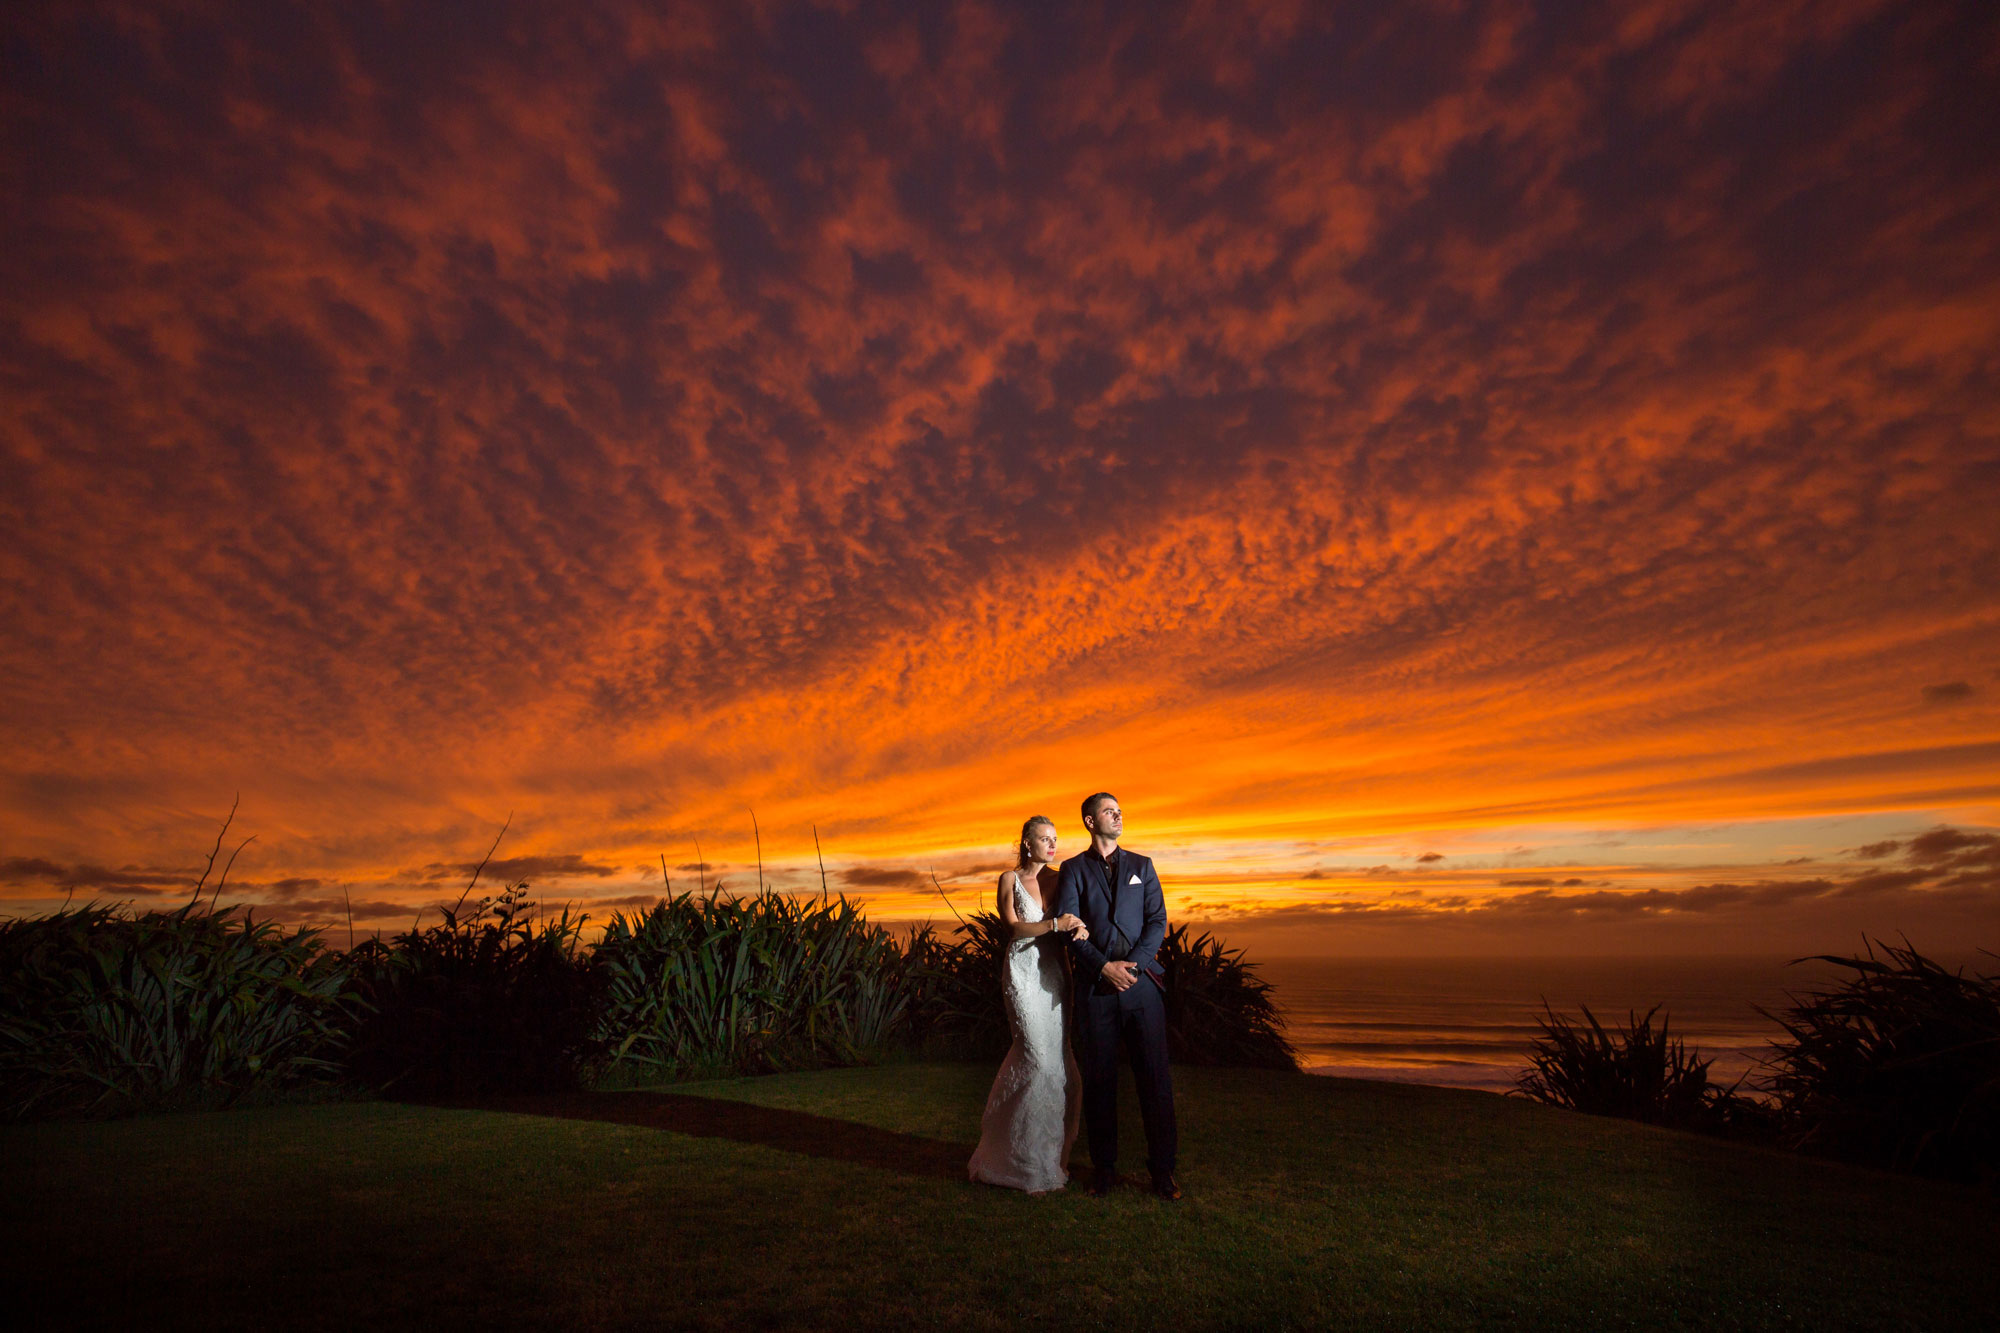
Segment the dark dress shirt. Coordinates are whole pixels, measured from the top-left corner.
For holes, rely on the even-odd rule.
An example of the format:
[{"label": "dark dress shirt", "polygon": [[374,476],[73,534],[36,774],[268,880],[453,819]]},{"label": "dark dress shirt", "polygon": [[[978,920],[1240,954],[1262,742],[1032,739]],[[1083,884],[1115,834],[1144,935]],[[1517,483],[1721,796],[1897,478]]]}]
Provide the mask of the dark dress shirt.
[{"label": "dark dress shirt", "polygon": [[[1114,903],[1123,888],[1119,881],[1121,848],[1115,847],[1109,857],[1102,856],[1093,845],[1084,854],[1104,868],[1107,883],[1111,886],[1111,893]],[[1114,924],[1112,928],[1112,937],[1103,942],[1102,950],[1107,960],[1118,961],[1128,959],[1134,942]]]}]

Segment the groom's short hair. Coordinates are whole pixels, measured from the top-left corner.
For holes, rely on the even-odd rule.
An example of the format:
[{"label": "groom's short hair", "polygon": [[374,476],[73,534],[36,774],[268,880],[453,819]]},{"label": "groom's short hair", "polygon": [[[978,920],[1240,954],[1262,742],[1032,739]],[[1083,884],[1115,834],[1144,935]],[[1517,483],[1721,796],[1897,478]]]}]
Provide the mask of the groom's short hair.
[{"label": "groom's short hair", "polygon": [[1108,792],[1098,792],[1086,797],[1081,806],[1081,814],[1084,819],[1089,819],[1094,816],[1101,802],[1108,801],[1116,801],[1116,797]]}]

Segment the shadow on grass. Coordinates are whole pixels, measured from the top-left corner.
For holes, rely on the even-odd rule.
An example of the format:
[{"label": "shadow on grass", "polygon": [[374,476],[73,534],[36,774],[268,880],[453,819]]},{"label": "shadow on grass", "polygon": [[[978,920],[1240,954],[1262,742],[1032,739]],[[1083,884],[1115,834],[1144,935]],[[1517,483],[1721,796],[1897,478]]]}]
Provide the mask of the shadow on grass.
[{"label": "shadow on grass", "polygon": [[527,1095],[433,1104],[527,1115],[630,1125],[701,1137],[726,1139],[926,1178],[965,1179],[969,1147],[814,1114],[735,1101],[664,1092],[618,1091]]}]

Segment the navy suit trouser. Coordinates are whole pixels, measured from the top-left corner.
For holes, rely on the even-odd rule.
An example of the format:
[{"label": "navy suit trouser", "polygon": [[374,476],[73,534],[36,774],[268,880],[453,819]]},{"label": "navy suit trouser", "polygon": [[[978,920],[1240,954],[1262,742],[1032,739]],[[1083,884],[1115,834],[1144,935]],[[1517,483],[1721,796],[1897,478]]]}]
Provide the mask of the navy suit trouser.
[{"label": "navy suit trouser", "polygon": [[1101,995],[1095,987],[1079,987],[1075,994],[1073,1039],[1083,1084],[1083,1108],[1092,1166],[1106,1170],[1115,1169],[1118,1149],[1118,1048],[1122,1040],[1134,1072],[1148,1149],[1147,1167],[1156,1177],[1176,1170],[1177,1138],[1163,996],[1156,982],[1142,974],[1136,984],[1124,991]]}]

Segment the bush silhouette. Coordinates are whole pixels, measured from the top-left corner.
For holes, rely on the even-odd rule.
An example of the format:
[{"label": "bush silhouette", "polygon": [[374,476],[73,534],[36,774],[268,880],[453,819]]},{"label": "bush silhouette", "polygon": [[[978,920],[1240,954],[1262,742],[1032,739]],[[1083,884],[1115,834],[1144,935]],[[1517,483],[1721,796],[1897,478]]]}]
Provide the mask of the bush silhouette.
[{"label": "bush silhouette", "polygon": [[[1170,1056],[1177,1063],[1247,1067],[1296,1068],[1296,1054],[1282,1034],[1282,1018],[1270,997],[1270,984],[1254,975],[1254,965],[1206,933],[1191,939],[1185,926],[1170,928],[1156,957],[1166,978],[1164,990]],[[908,954],[921,999],[915,1009],[915,1033],[933,1050],[966,1058],[994,1058],[1005,1051],[1011,1039],[998,980],[1011,930],[995,913],[979,912],[956,928],[957,941],[946,942],[925,926],[912,939]]]},{"label": "bush silhouette", "polygon": [[1012,1038],[1001,993],[1001,969],[1013,932],[995,912],[978,912],[955,928],[956,941],[946,941],[927,923],[913,934],[906,948],[906,966],[913,990],[910,1027],[910,1040],[920,1051],[952,1058],[997,1058],[1007,1050]]},{"label": "bush silhouette", "polygon": [[1918,953],[1906,940],[1901,948],[1874,941],[1863,956],[1815,955],[1855,973],[1838,985],[1800,997],[1774,1018],[1786,1031],[1768,1062],[1767,1087],[1778,1103],[1785,1142],[1805,1151],[1935,1176],[1992,1183],[2000,1177],[2000,976],[1951,971]]},{"label": "bush silhouette", "polygon": [[583,917],[543,917],[531,902],[525,881],[479,901],[469,910],[444,908],[442,924],[363,944],[350,955],[363,1011],[349,1059],[349,1069],[363,1085],[396,1095],[458,1097],[500,1092],[567,1090],[578,1086],[594,1064],[597,975],[579,941]]},{"label": "bush silhouette", "polygon": [[1271,985],[1253,973],[1255,968],[1238,949],[1229,949],[1207,932],[1190,939],[1187,926],[1170,928],[1157,955],[1167,982],[1164,987],[1170,1058],[1184,1064],[1274,1068],[1296,1068],[1296,1053],[1282,1032],[1283,1021],[1271,997]]},{"label": "bush silhouette", "polygon": [[1710,1061],[1670,1034],[1670,1020],[1657,1005],[1642,1017],[1629,1012],[1626,1027],[1608,1032],[1587,1006],[1581,1006],[1584,1023],[1577,1024],[1554,1012],[1544,1000],[1544,1014],[1537,1019],[1542,1034],[1530,1043],[1530,1067],[1518,1076],[1516,1091],[1537,1101],[1587,1113],[1688,1129],[1750,1133],[1765,1119],[1756,1103],[1709,1081]]}]

